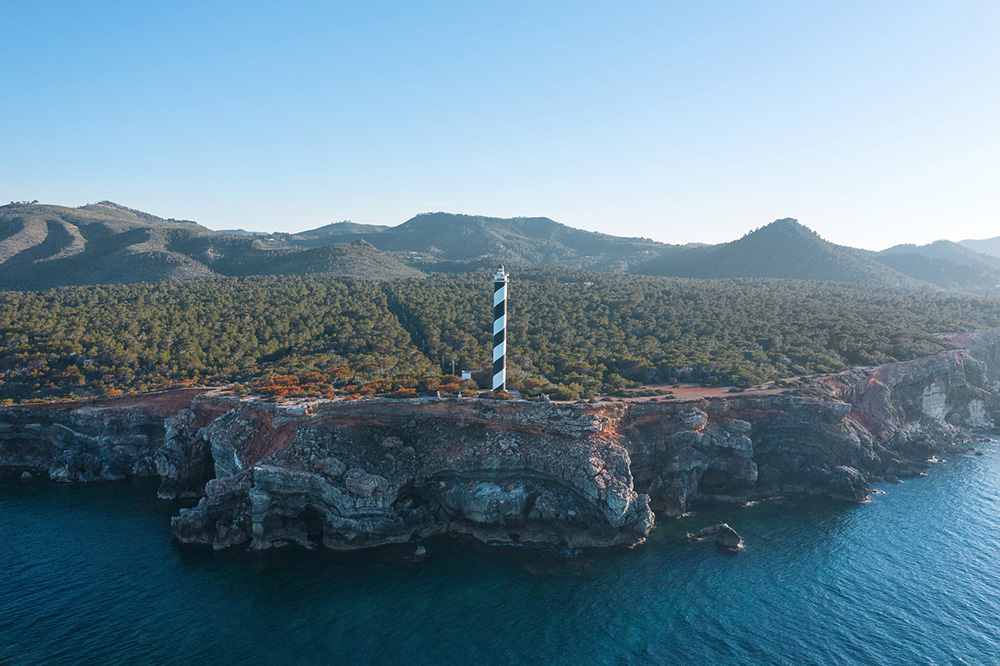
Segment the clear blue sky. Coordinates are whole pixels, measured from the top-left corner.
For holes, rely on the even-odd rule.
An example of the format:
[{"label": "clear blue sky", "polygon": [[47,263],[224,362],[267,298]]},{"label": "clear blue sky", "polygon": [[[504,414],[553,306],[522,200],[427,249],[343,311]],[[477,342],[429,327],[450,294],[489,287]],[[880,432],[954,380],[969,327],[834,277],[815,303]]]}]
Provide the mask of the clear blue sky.
[{"label": "clear blue sky", "polygon": [[295,231],[343,219],[375,224],[397,224],[422,211],[445,211],[505,216],[544,215],[575,227],[677,243],[727,241],[780,217],[795,217],[833,242],[878,249],[894,243],[1000,236],[1000,2],[959,0],[706,2],[465,1],[461,2],[67,2],[0,0],[0,201],[30,199],[75,206],[107,198],[166,217],[194,219],[210,227]]}]

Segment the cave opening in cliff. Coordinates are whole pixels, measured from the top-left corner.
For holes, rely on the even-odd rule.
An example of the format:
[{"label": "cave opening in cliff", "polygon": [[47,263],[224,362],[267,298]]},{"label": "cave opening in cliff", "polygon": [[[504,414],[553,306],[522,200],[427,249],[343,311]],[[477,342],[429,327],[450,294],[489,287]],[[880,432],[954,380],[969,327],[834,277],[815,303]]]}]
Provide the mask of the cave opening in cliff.
[{"label": "cave opening in cliff", "polygon": [[324,528],[324,523],[323,518],[319,511],[314,507],[309,505],[299,514],[298,519],[303,523],[306,536],[309,542],[317,546],[323,546]]}]

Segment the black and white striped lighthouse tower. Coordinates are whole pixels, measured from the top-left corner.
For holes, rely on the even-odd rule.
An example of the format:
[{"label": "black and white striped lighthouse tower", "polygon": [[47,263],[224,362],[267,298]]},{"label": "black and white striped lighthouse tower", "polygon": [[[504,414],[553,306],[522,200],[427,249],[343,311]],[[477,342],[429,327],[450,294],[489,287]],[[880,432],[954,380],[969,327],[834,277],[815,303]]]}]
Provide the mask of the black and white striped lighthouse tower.
[{"label": "black and white striped lighthouse tower", "polygon": [[494,286],[493,311],[494,315],[493,340],[493,392],[506,391],[506,368],[505,364],[506,342],[506,311],[507,289],[509,275],[501,264],[493,278]]}]

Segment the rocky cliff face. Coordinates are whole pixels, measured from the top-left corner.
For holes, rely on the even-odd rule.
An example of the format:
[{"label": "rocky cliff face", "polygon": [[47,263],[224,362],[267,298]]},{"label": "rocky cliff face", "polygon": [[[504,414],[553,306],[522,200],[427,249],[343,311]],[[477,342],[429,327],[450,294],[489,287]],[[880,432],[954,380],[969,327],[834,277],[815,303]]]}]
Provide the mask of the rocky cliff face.
[{"label": "rocky cliff face", "polygon": [[973,351],[984,363],[963,350],[905,363],[855,370],[823,379],[815,396],[736,394],[702,400],[568,405],[484,400],[383,400],[317,403],[294,407],[182,392],[84,405],[0,408],[0,470],[41,472],[56,480],[85,481],[159,474],[161,498],[201,497],[197,506],[172,519],[172,529],[179,542],[221,548],[237,546],[260,550],[291,544],[349,550],[437,534],[466,534],[487,541],[599,546],[640,543],[653,524],[653,510],[664,516],[677,515],[698,502],[740,503],[781,493],[812,493],[848,500],[864,499],[873,480],[919,473],[929,455],[964,449],[974,432],[995,430],[1000,421],[1000,389],[992,380],[1000,366],[1000,335],[978,335]]},{"label": "rocky cliff face", "polygon": [[790,492],[817,494],[848,500],[865,499],[869,483],[886,475],[913,476],[926,467],[924,461],[935,453],[963,450],[974,432],[992,431],[1000,420],[1000,394],[986,376],[986,366],[961,350],[911,362],[850,371],[826,378],[821,385],[822,397],[799,397],[788,395],[715,398],[686,403],[632,404],[620,427],[630,452],[637,490],[649,493],[653,508],[667,516],[683,512],[691,501],[739,502]]},{"label": "rocky cliff face", "polygon": [[186,390],[116,400],[94,401],[84,404],[66,404],[8,407],[0,409],[0,471],[46,476],[52,480],[66,482],[84,482],[102,480],[119,480],[130,476],[147,477],[157,474],[157,453],[164,441],[164,419],[188,403],[202,391]]},{"label": "rocky cliff face", "polygon": [[199,432],[210,445],[218,478],[207,485],[205,499],[173,520],[172,528],[180,541],[222,547],[246,543],[256,550],[292,543],[338,549],[351,549],[442,533],[468,534],[485,541],[553,543],[575,546],[597,546],[638,543],[648,532],[654,519],[645,496],[634,492],[628,452],[613,430],[623,407],[553,407],[536,403],[477,400],[443,401],[439,400],[328,403],[299,414],[270,404],[232,402],[234,408]]}]

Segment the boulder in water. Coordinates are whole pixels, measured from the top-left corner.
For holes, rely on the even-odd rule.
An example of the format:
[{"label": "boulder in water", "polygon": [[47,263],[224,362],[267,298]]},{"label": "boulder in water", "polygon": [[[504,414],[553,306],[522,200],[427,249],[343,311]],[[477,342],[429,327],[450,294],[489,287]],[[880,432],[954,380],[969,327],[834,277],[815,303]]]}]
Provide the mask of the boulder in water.
[{"label": "boulder in water", "polygon": [[688,538],[702,540],[710,536],[714,536],[716,545],[719,550],[728,553],[735,553],[742,549],[744,545],[744,541],[740,535],[730,526],[726,523],[720,522],[714,525],[704,528],[693,534],[688,533]]},{"label": "boulder in water", "polygon": [[716,535],[715,541],[716,547],[725,552],[736,553],[743,548],[744,542],[742,538],[732,527],[725,523],[719,524],[719,529]]}]

